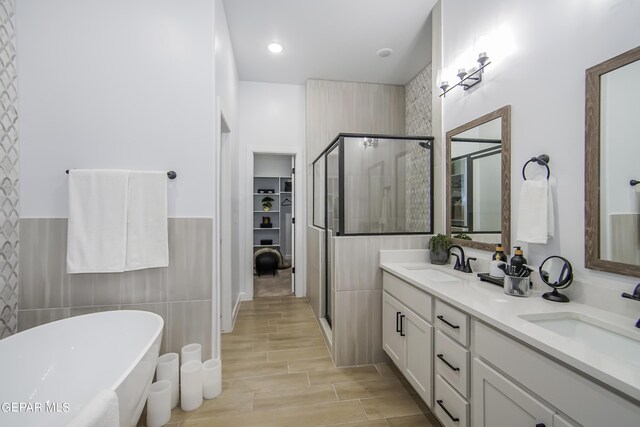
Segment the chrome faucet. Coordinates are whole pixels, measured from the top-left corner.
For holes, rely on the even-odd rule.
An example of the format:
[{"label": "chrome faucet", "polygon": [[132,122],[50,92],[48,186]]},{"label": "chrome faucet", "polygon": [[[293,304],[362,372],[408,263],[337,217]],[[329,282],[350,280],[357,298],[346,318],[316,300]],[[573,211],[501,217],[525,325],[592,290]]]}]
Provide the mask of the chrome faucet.
[{"label": "chrome faucet", "polygon": [[[640,284],[638,284],[635,288],[633,292],[633,294],[623,293],[621,297],[634,300],[640,302]],[[640,319],[636,322],[635,326],[640,329]]]}]

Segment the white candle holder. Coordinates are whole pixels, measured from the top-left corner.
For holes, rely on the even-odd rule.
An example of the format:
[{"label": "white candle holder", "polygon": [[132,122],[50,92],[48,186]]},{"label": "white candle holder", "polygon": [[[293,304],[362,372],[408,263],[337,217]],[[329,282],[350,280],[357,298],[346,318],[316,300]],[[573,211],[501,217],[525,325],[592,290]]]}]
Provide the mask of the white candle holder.
[{"label": "white candle holder", "polygon": [[179,402],[179,357],[177,353],[168,353],[158,357],[157,368],[157,372],[156,377],[158,381],[165,380],[169,381],[171,384],[171,409],[175,408]]},{"label": "white candle holder", "polygon": [[181,350],[182,362],[183,365],[190,361],[195,361],[202,362],[202,358],[201,345],[197,343],[194,343],[183,346]]},{"label": "white candle holder", "polygon": [[203,401],[202,363],[196,360],[192,360],[183,364],[180,369],[181,385],[181,409],[184,411],[191,411],[195,410],[201,406]]},{"label": "white candle holder", "polygon": [[167,380],[161,380],[150,385],[147,403],[147,427],[161,427],[168,423],[171,417],[171,382]]},{"label": "white candle holder", "polygon": [[210,359],[203,363],[202,367],[203,389],[203,397],[206,399],[212,399],[218,396],[222,392],[221,377],[221,361],[218,359]]}]

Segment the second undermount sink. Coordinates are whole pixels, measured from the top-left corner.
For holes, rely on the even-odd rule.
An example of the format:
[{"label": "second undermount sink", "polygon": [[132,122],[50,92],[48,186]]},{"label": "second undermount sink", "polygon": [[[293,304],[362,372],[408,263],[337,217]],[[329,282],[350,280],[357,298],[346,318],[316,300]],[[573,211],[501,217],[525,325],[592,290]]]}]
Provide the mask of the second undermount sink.
[{"label": "second undermount sink", "polygon": [[570,340],[584,345],[591,348],[595,351],[634,365],[640,366],[640,333],[634,334],[635,331],[628,331],[594,318],[576,313],[550,313],[544,314],[521,315],[521,318]]},{"label": "second undermount sink", "polygon": [[427,265],[415,264],[417,265],[406,265],[402,267],[406,269],[417,275],[422,279],[439,282],[443,282],[458,281],[458,278],[441,271],[433,269]]}]

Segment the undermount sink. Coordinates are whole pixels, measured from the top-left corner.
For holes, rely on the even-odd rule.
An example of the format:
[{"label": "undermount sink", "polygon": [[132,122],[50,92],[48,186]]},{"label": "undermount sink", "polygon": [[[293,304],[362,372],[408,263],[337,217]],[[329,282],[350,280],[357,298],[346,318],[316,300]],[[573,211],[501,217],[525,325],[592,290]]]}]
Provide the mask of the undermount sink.
[{"label": "undermount sink", "polygon": [[570,340],[584,345],[591,348],[595,351],[635,365],[640,366],[640,334],[632,334],[636,331],[628,331],[590,317],[574,313],[554,313],[550,314],[542,314],[522,315],[521,318]]},{"label": "undermount sink", "polygon": [[416,264],[418,265],[406,265],[402,267],[406,269],[417,275],[422,279],[426,280],[443,282],[456,281],[460,280],[454,276],[448,274],[438,270],[436,270],[426,265]]}]

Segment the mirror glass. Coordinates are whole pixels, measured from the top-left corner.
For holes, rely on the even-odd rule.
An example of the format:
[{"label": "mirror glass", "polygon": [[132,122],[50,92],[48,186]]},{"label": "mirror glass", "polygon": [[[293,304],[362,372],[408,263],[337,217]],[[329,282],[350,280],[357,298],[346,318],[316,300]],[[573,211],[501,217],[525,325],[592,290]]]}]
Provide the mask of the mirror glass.
[{"label": "mirror glass", "polygon": [[510,107],[506,106],[447,133],[447,168],[448,174],[447,231],[457,244],[493,251],[496,243],[501,243],[509,249],[509,168],[502,165],[509,165],[509,131]]},{"label": "mirror glass", "polygon": [[553,256],[546,259],[540,266],[540,277],[549,286],[560,288],[567,286],[571,282],[573,277],[571,264],[564,258],[557,256]]},{"label": "mirror glass", "polygon": [[586,70],[585,122],[586,126],[585,155],[585,267],[592,269],[631,276],[640,277],[640,182],[640,169],[636,165],[640,151],[635,129],[640,113],[640,47],[631,50],[609,59]]},{"label": "mirror glass", "polygon": [[636,128],[640,113],[640,59],[624,66],[605,73],[600,76],[600,205],[599,212],[600,222],[599,245],[600,259],[634,265],[640,265],[640,183],[634,185],[634,181],[640,181],[640,169],[637,164],[640,158],[640,145]]},{"label": "mirror glass", "polygon": [[493,243],[501,241],[501,189],[500,185],[501,177],[501,117],[459,134],[451,138],[451,202],[451,234],[455,236],[464,233],[475,241]]}]

